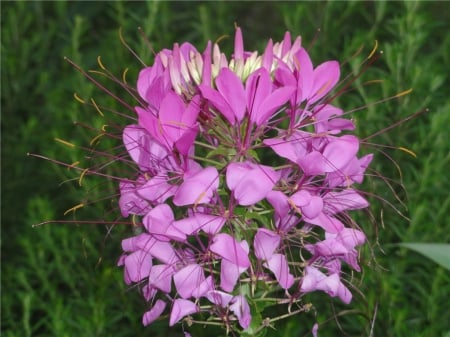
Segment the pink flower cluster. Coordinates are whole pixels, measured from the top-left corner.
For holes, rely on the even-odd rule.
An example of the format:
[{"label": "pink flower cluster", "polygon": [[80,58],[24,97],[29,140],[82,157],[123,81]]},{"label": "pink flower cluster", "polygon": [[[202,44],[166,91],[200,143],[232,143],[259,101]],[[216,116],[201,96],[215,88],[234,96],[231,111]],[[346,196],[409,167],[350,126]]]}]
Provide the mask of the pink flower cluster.
[{"label": "pink flower cluster", "polygon": [[216,45],[209,44],[201,54],[188,42],[158,53],[152,66],[144,68],[139,74],[137,90],[142,101],[137,108],[138,123],[124,128],[123,141],[131,160],[127,162],[136,168],[136,175],[121,181],[119,206],[123,217],[134,216],[141,233],[123,240],[122,247],[124,252],[119,261],[124,268],[125,283],[138,285],[150,308],[143,316],[143,324],[147,325],[168,313],[170,326],[197,313],[220,320],[227,329],[246,330],[251,324],[255,301],[279,299],[271,304],[298,303],[307,293],[319,290],[348,304],[353,298],[341,270],[343,263],[359,272],[357,247],[365,242],[365,236],[351,219],[348,211],[367,207],[368,203],[352,185],[361,183],[372,156],[358,157],[359,139],[351,133],[355,126],[339,108],[332,105],[329,93],[339,81],[340,71],[338,61],[328,61],[315,68],[299,37],[292,42],[289,32],[280,43],[268,42],[263,54],[244,51],[241,29],[236,29],[234,55],[229,61]]}]

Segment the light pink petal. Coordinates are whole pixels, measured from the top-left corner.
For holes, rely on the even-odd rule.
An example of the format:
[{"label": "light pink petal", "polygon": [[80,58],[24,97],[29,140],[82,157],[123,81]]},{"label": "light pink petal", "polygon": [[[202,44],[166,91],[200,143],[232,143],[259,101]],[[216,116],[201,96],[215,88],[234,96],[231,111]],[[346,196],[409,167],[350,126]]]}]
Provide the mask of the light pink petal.
[{"label": "light pink petal", "polygon": [[313,245],[308,245],[310,244],[304,245],[306,249],[316,255],[326,257],[330,256],[332,257],[338,255],[346,255],[349,251],[342,243],[337,240],[333,238],[334,239],[327,239],[319,242]]},{"label": "light pink petal", "polygon": [[308,293],[317,290],[317,283],[321,280],[325,278],[327,276],[314,267],[308,265],[305,269],[305,273],[303,277],[301,282],[300,291],[303,293]]},{"label": "light pink petal", "polygon": [[243,329],[247,329],[250,325],[252,317],[251,318],[251,313],[249,305],[247,301],[243,295],[238,295],[233,298],[232,303],[230,306],[231,311],[237,316],[240,325]]},{"label": "light pink petal", "polygon": [[188,300],[182,299],[177,299],[173,301],[173,305],[170,316],[169,326],[173,326],[175,324],[184,317],[191,314],[195,313],[199,311],[199,309],[196,304]]},{"label": "light pink petal", "polygon": [[267,194],[266,198],[272,206],[273,207],[275,212],[280,218],[284,218],[289,212],[291,207],[288,201],[288,198],[283,192],[279,191],[271,191]]},{"label": "light pink petal", "polygon": [[340,240],[345,247],[350,250],[354,248],[354,247],[358,245],[362,245],[365,242],[366,238],[365,234],[361,231],[351,228],[344,228],[343,230],[339,232],[336,238]]},{"label": "light pink petal", "polygon": [[317,289],[321,290],[325,292],[331,296],[334,297],[338,296],[343,302],[347,304],[351,302],[352,296],[351,292],[345,286],[341,281],[338,274],[333,274],[318,282]]},{"label": "light pink petal", "polygon": [[280,236],[276,233],[264,228],[259,228],[254,238],[254,244],[255,254],[258,259],[263,260],[269,260],[272,256],[275,250],[279,247],[280,241]]},{"label": "light pink petal", "polygon": [[322,212],[316,217],[314,218],[304,218],[305,222],[322,227],[326,232],[333,233],[337,233],[343,229],[344,227],[343,223],[337,219],[331,216],[327,215]]},{"label": "light pink petal", "polygon": [[141,250],[132,253],[125,257],[124,262],[125,267],[124,270],[125,281],[128,285],[133,282],[138,282],[149,276],[150,271],[152,267],[152,259],[151,255]]},{"label": "light pink petal", "polygon": [[214,237],[213,243],[210,247],[211,251],[234,264],[241,267],[245,267],[245,268],[250,266],[250,262],[248,257],[248,253],[242,247],[233,237],[228,234],[220,233]]},{"label": "light pink petal", "polygon": [[247,267],[241,267],[225,259],[222,259],[221,264],[220,282],[220,286],[223,290],[228,292],[232,292],[234,288],[241,273],[245,272],[247,269]]},{"label": "light pink petal", "polygon": [[236,60],[242,60],[244,57],[244,52],[243,39],[242,32],[240,28],[241,27],[236,27],[235,37],[234,42],[234,53],[233,58]]},{"label": "light pink petal", "polygon": [[270,167],[261,165],[246,163],[232,163],[227,166],[226,179],[227,185],[233,192],[236,199],[240,205],[246,206],[255,204],[265,198],[279,179],[280,173],[275,171]]},{"label": "light pink petal", "polygon": [[186,238],[185,234],[179,231],[175,227],[171,226],[174,219],[173,213],[170,207],[166,204],[160,204],[147,213],[147,214],[143,219],[143,223],[148,232],[153,235],[157,239],[163,241],[168,241],[171,239],[178,241],[184,241]]},{"label": "light pink petal", "polygon": [[287,289],[291,287],[294,282],[294,278],[292,274],[290,274],[289,267],[285,255],[281,254],[273,254],[271,258],[263,265],[271,270],[274,274],[278,282],[283,289]]},{"label": "light pink petal", "polygon": [[143,325],[146,326],[150,325],[153,321],[160,317],[166,306],[165,302],[159,299],[158,299],[150,310],[144,313],[142,320]]},{"label": "light pink petal", "polygon": [[198,287],[192,292],[192,296],[195,298],[199,298],[204,296],[210,291],[214,290],[215,285],[214,284],[214,280],[212,276],[208,276],[204,281],[200,283]]},{"label": "light pink petal", "polygon": [[173,277],[176,289],[177,289],[178,293],[182,298],[186,299],[192,296],[192,292],[205,280],[203,269],[200,265],[196,264],[192,264],[185,267],[175,273]]},{"label": "light pink petal", "polygon": [[300,190],[292,195],[290,198],[293,203],[298,207],[302,207],[306,206],[310,203],[312,195],[306,190]]},{"label": "light pink petal", "polygon": [[172,185],[167,182],[168,178],[165,176],[155,176],[147,181],[146,183],[137,189],[138,195],[147,200],[152,201],[158,203],[163,203],[170,197],[174,195],[176,190],[176,186]]},{"label": "light pink petal", "polygon": [[218,172],[215,167],[208,167],[192,175],[186,177],[181,185],[178,189],[173,199],[174,205],[181,206],[192,204],[197,205],[197,204],[208,203],[217,189],[219,184]]},{"label": "light pink petal", "polygon": [[206,296],[208,300],[216,305],[218,305],[223,308],[225,308],[230,302],[233,298],[233,296],[227,293],[220,291],[216,290],[212,290],[207,293]]},{"label": "light pink petal", "polygon": [[355,157],[358,151],[359,147],[359,142],[358,138],[352,135],[346,135],[335,139],[326,146],[323,152],[323,155],[325,159],[325,172],[333,172],[343,168],[346,165]]},{"label": "light pink petal", "polygon": [[306,205],[302,207],[302,213],[308,218],[314,218],[320,214],[322,212],[323,208],[323,200],[321,197],[317,196],[312,196],[309,203]]},{"label": "light pink petal", "polygon": [[324,201],[326,204],[327,213],[331,214],[335,214],[347,210],[360,209],[368,207],[369,203],[358,193],[352,189],[346,189],[339,192],[333,192],[327,193],[324,197]]},{"label": "light pink petal", "polygon": [[153,265],[149,275],[149,285],[153,288],[157,288],[163,292],[168,293],[171,291],[172,277],[175,272],[174,268],[169,265],[161,264],[159,265]]}]

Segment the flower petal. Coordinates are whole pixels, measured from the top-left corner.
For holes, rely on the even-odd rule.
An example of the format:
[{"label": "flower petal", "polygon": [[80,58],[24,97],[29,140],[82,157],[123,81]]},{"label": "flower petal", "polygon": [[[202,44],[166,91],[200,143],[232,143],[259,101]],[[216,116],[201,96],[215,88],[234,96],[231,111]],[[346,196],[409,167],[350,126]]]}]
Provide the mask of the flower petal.
[{"label": "flower petal", "polygon": [[184,317],[190,314],[195,313],[199,311],[199,309],[196,304],[188,300],[182,299],[177,299],[173,301],[173,306],[171,312],[169,324],[169,326],[173,326],[175,324]]},{"label": "flower petal", "polygon": [[242,247],[233,237],[228,234],[220,233],[214,237],[213,243],[210,247],[211,251],[234,264],[238,266],[246,268],[250,266],[250,262],[248,257],[248,253]]},{"label": "flower petal", "polygon": [[145,313],[144,314],[142,320],[143,325],[146,326],[150,324],[158,318],[160,317],[166,306],[166,304],[163,300],[158,299],[150,310]]},{"label": "flower petal", "polygon": [[255,253],[256,257],[260,260],[269,260],[272,256],[274,252],[278,247],[280,243],[280,236],[276,233],[264,228],[260,228],[257,232],[254,239],[254,245]]}]

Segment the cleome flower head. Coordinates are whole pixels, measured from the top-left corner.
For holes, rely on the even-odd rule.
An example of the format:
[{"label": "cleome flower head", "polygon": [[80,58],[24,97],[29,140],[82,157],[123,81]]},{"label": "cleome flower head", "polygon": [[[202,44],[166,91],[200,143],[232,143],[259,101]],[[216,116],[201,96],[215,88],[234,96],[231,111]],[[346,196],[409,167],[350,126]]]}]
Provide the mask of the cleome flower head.
[{"label": "cleome flower head", "polygon": [[270,40],[262,54],[245,51],[241,29],[236,28],[234,55],[229,59],[210,41],[202,53],[188,42],[159,52],[152,65],[141,70],[136,87],[141,104],[135,107],[137,123],[126,126],[123,131],[123,143],[137,175],[121,178],[119,206],[123,217],[131,217],[140,231],[122,242],[123,253],[118,264],[123,267],[125,283],[139,287],[148,307],[142,318],[143,325],[148,325],[161,317],[168,317],[170,326],[183,322],[221,325],[228,331],[245,331],[256,334],[278,317],[268,317],[265,323],[253,320],[268,306],[285,305],[285,317],[308,310],[308,294],[317,290],[348,304],[352,298],[351,287],[345,277],[344,268],[359,271],[358,249],[367,239],[348,213],[370,206],[354,185],[361,183],[372,156],[358,157],[360,140],[350,133],[356,128],[339,107],[331,105],[330,94],[339,81],[340,70],[338,61],[330,61],[314,66],[299,37],[292,41],[288,32],[281,42],[274,43]]}]

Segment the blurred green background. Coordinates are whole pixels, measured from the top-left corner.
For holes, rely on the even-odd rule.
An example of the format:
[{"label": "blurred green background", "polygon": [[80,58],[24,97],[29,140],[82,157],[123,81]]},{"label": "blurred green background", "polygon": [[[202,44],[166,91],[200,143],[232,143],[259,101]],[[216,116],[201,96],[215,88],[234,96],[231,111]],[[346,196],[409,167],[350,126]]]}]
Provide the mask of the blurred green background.
[{"label": "blurred green background", "polygon": [[[450,182],[448,176],[450,157],[449,135],[450,115],[449,89],[450,7],[448,2],[368,2],[364,1],[338,2],[76,2],[1,2],[1,38],[2,224],[2,306],[1,329],[3,336],[183,336],[180,327],[169,329],[165,321],[145,328],[140,324],[145,305],[135,289],[128,289],[123,283],[121,270],[115,266],[120,253],[120,239],[130,234],[128,229],[89,225],[53,224],[32,228],[33,224],[52,219],[74,220],[63,212],[84,199],[86,190],[108,190],[103,182],[86,177],[85,189],[78,187],[75,173],[53,164],[27,156],[28,151],[74,163],[85,155],[79,148],[71,149],[53,141],[55,137],[86,145],[95,134],[73,125],[74,120],[97,126],[105,123],[94,110],[80,104],[73,99],[74,92],[87,99],[92,97],[115,109],[121,108],[98,91],[62,58],[66,55],[85,69],[97,69],[96,58],[101,55],[104,64],[119,77],[125,68],[129,68],[128,80],[133,84],[141,65],[121,44],[117,33],[120,26],[128,43],[148,65],[152,63],[152,53],[136,29],[141,27],[155,51],[171,47],[174,42],[190,41],[202,51],[207,40],[216,40],[224,35],[234,36],[234,22],[243,28],[246,50],[262,49],[267,39],[281,40],[285,31],[302,36],[315,64],[332,58],[343,62],[342,74],[356,73],[378,39],[382,57],[356,81],[352,92],[337,99],[337,103],[346,110],[368,104],[367,108],[355,113],[359,134],[362,138],[427,107],[428,112],[370,140],[374,143],[408,148],[417,154],[417,159],[404,151],[385,148],[385,155],[368,145],[363,151],[377,153],[373,167],[392,182],[392,190],[380,179],[369,179],[363,188],[388,200],[393,208],[372,198],[372,215],[360,214],[359,223],[369,234],[376,260],[371,257],[370,248],[363,255],[364,272],[354,280],[361,292],[348,308],[319,295],[316,302],[320,336],[420,336],[439,337],[450,336],[450,272],[418,254],[399,246],[400,242],[450,242],[449,200]],[[276,325],[270,336],[308,336],[316,315],[311,312]],[[111,216],[103,203],[95,203],[76,213],[77,217],[91,219]],[[410,95],[381,104],[369,104],[412,87]],[[204,327],[194,327],[192,336],[209,336]],[[225,51],[232,50],[232,37],[220,42]],[[373,79],[382,80],[378,85],[366,85],[362,83]],[[360,56],[352,57],[362,45]]]}]

